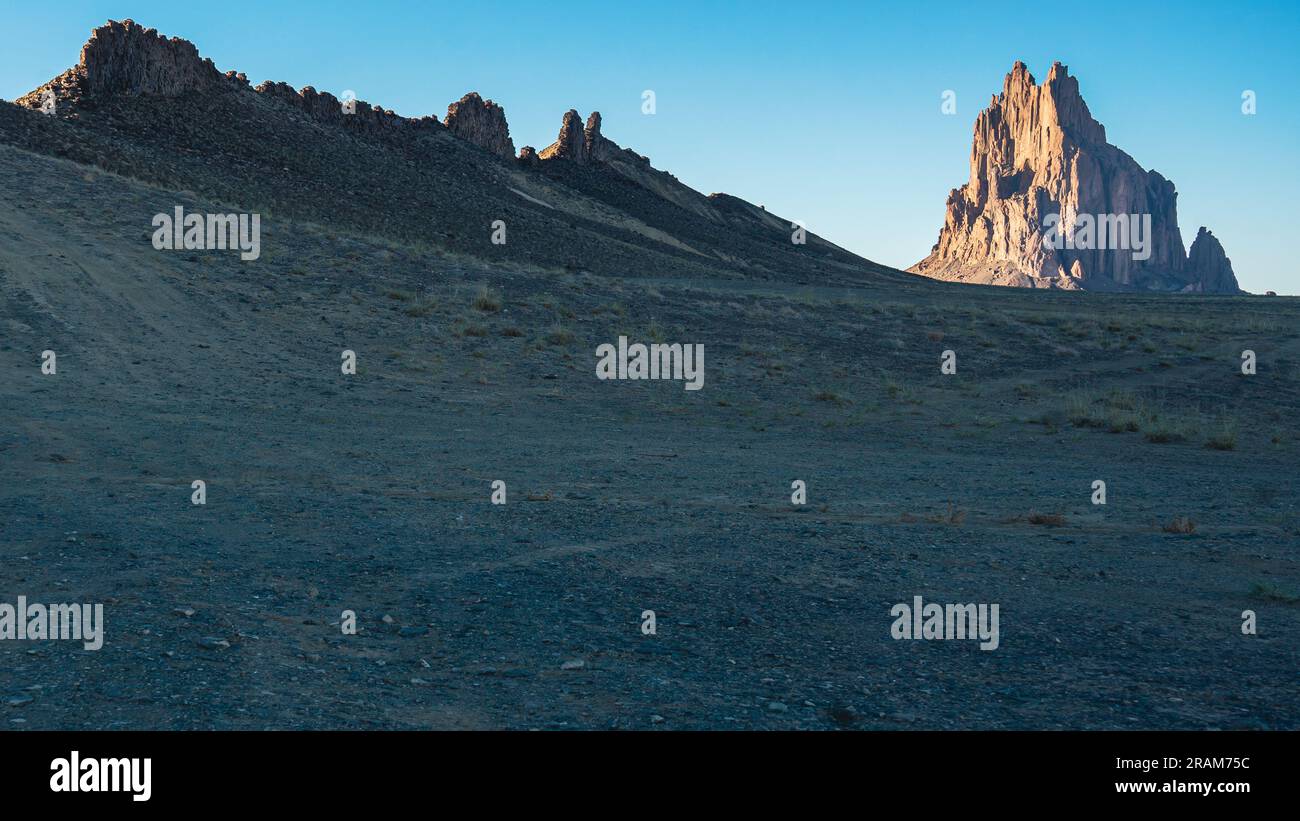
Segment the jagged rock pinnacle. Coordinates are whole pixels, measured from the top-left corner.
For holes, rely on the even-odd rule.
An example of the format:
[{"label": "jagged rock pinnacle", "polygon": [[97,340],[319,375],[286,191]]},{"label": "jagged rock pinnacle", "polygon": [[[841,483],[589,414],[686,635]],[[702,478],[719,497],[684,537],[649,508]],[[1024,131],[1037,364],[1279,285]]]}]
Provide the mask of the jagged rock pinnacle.
[{"label": "jagged rock pinnacle", "polygon": [[469,92],[459,100],[449,105],[444,124],[453,134],[481,147],[490,152],[507,159],[515,158],[515,151],[503,108],[491,100],[486,101],[476,92]]},{"label": "jagged rock pinnacle", "polygon": [[[1105,129],[1091,114],[1068,67],[1057,61],[1039,85],[1023,62],[1017,61],[1004,79],[1002,90],[975,119],[968,181],[949,195],[945,223],[931,254],[908,270],[937,278],[1004,285],[1182,290],[1192,281],[1176,216],[1176,192],[1173,184],[1155,171],[1146,171],[1127,154],[1107,142]],[[1082,215],[1132,216],[1140,222],[1149,219],[1148,249],[1108,247],[1056,247],[1044,245],[1045,227],[1053,216],[1068,222]],[[1214,275],[1206,289],[1237,291],[1235,277]]]},{"label": "jagged rock pinnacle", "polygon": [[1231,293],[1239,290],[1237,281],[1231,263],[1218,239],[1206,228],[1202,225],[1189,250],[1187,271],[1191,281],[1187,290],[1215,293]]},{"label": "jagged rock pinnacle", "polygon": [[[586,164],[589,159],[586,136],[581,117],[576,110],[571,109],[564,114],[557,141],[541,151],[539,156],[542,160],[567,159],[579,164]],[[597,133],[599,129],[599,118],[596,121]]]}]

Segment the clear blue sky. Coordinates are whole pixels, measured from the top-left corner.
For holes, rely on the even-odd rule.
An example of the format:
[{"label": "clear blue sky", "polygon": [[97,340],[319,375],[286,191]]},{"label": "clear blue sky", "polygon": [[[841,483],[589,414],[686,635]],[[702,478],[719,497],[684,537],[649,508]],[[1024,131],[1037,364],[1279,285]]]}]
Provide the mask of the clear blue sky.
[{"label": "clear blue sky", "polygon": [[[447,104],[473,89],[505,106],[516,145],[543,147],[554,139],[564,110],[602,111],[605,134],[705,193],[724,191],[761,204],[864,256],[902,268],[925,256],[938,235],[948,191],[966,181],[972,121],[1018,58],[1042,81],[1052,60],[1066,62],[1111,141],[1178,186],[1180,223],[1186,244],[1204,224],[1222,240],[1244,288],[1300,294],[1300,271],[1291,224],[1300,192],[1300,2],[1182,3],[1088,2],[1083,4],[799,2],[597,2],[224,2],[3,2],[4,48],[0,50],[0,97],[12,100],[73,65],[92,26],[124,17],[192,41],[223,70],[243,70],[253,83],[273,79],[340,93],[344,90],[405,115],[445,114]],[[1239,111],[1243,89],[1256,91],[1259,111],[1253,118]],[[957,116],[939,113],[944,89],[957,92]],[[641,93],[656,91],[658,114],[641,115]]]}]

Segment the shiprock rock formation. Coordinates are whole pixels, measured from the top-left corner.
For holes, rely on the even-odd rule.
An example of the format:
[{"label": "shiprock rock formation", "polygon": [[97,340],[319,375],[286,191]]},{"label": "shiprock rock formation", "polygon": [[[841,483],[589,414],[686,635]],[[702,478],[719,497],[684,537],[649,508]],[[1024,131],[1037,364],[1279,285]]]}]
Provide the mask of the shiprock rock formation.
[{"label": "shiprock rock formation", "polygon": [[1057,61],[1041,86],[1019,60],[1005,79],[1002,91],[975,120],[969,182],[949,194],[945,223],[931,254],[907,270],[934,278],[972,283],[1077,289],[1180,291],[1239,293],[1238,283],[1222,247],[1205,228],[1201,228],[1188,256],[1185,252],[1177,221],[1175,185],[1155,171],[1146,171],[1126,153],[1107,142],[1104,127],[1093,118],[1079,92],[1078,81]]},{"label": "shiprock rock formation", "polygon": [[[517,156],[503,107],[473,91],[450,105],[445,116],[404,117],[344,92],[343,97],[267,80],[253,88],[243,73],[218,70],[193,44],[125,20],[95,28],[76,66],[12,104],[0,103],[0,142],[141,179],[165,191],[192,192],[257,211],[505,263],[627,276],[738,277],[816,283],[860,281],[864,276],[910,278],[850,253],[808,231],[793,243],[794,222],[726,194],[702,194],[601,134],[601,114],[566,113],[557,142],[541,151],[525,145]],[[509,243],[493,243],[491,227],[499,220],[509,225]]]}]

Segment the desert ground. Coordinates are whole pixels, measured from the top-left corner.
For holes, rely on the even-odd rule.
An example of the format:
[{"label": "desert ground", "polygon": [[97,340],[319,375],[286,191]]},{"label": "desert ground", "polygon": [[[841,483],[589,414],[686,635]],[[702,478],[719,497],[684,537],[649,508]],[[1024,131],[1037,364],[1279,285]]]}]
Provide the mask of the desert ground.
[{"label": "desert ground", "polygon": [[[88,652],[77,642],[0,642],[0,725],[12,729],[599,729],[1300,728],[1300,303],[1297,299],[1030,292],[882,276],[836,287],[675,277],[622,277],[474,258],[272,216],[262,223],[262,258],[250,264],[231,252],[155,252],[143,214],[170,211],[178,195],[70,162],[0,145],[0,589],[7,600],[105,603],[105,647]],[[967,641],[893,641],[889,608],[918,595],[935,602],[999,602],[1001,639],[994,652]],[[705,345],[705,385],[597,380],[595,348],[618,337]],[[808,504],[791,505],[792,481],[807,482]],[[342,350],[357,352],[357,374],[340,373]],[[206,505],[191,505],[192,480],[207,482]],[[1257,374],[1240,373],[1244,349],[1257,352]],[[1257,613],[1257,635],[1242,635],[1242,611]],[[57,374],[41,373],[44,349],[57,351]],[[506,482],[507,504],[490,503],[492,481]],[[221,211],[221,205],[182,195],[186,208]],[[343,610],[357,613],[357,635],[340,631]],[[956,352],[957,373],[940,373],[942,351]],[[1091,504],[1095,479],[1107,482],[1107,504]],[[642,611],[656,611],[657,633],[642,634]]]}]

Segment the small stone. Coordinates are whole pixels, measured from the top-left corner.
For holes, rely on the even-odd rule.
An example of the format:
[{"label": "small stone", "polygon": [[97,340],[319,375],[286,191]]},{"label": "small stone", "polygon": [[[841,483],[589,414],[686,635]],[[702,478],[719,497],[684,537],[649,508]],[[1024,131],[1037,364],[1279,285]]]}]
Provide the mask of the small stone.
[{"label": "small stone", "polygon": [[13,707],[22,706],[30,703],[34,700],[32,697],[24,695],[15,695],[7,698],[6,702],[8,706]]},{"label": "small stone", "polygon": [[772,701],[768,703],[767,708],[770,712],[778,712],[783,713],[788,710],[788,706],[782,702],[776,701]]},{"label": "small stone", "polygon": [[580,659],[574,660],[565,661],[561,666],[560,670],[577,670],[585,667],[585,661]]},{"label": "small stone", "polygon": [[187,618],[197,614],[195,609],[188,607],[178,608],[173,610],[173,613]]},{"label": "small stone", "polygon": [[650,716],[651,722],[656,724],[661,723],[665,720],[663,716],[656,714]]},{"label": "small stone", "polygon": [[391,615],[386,614],[382,616],[381,621],[386,624],[393,624],[395,621]]},{"label": "small stone", "polygon": [[230,648],[230,644],[227,640],[216,637],[204,637],[197,640],[196,644],[201,648],[213,650]]}]

